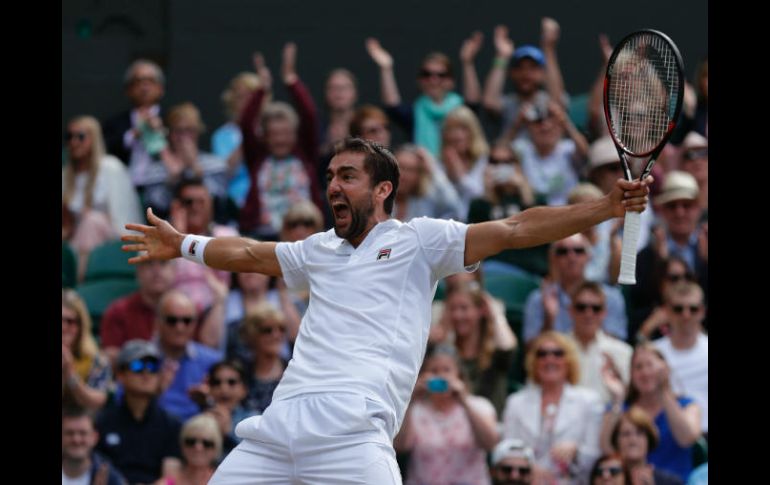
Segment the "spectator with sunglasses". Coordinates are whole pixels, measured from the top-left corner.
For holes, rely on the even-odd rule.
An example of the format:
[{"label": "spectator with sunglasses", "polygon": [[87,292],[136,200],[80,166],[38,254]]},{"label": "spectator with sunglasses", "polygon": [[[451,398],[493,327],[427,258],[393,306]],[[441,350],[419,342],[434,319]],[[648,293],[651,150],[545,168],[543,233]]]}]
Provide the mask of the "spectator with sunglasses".
[{"label": "spectator with sunglasses", "polygon": [[131,484],[147,484],[153,482],[163,475],[163,471],[179,465],[180,450],[178,440],[181,424],[180,420],[162,409],[157,400],[161,387],[160,381],[161,355],[157,347],[150,342],[136,339],[126,342],[118,355],[115,375],[123,390],[122,398],[107,405],[95,421],[99,436],[97,450],[111,461]]},{"label": "spectator with sunglasses", "polygon": [[491,458],[492,467],[491,472],[492,481],[493,485],[528,485],[534,483],[538,483],[534,479],[534,455],[531,448],[524,444],[524,442],[518,439],[505,439],[496,445],[492,453]]},{"label": "spectator with sunglasses", "polygon": [[179,442],[181,446],[182,462],[181,467],[168,470],[163,477],[156,481],[153,485],[206,485],[209,481],[223,452],[222,438],[216,420],[208,414],[198,414],[187,420],[182,427],[179,436]]},{"label": "spectator with sunglasses", "polygon": [[246,383],[247,379],[246,371],[240,361],[233,359],[227,359],[214,364],[210,369],[204,386],[201,386],[201,395],[202,409],[216,419],[222,436],[223,448],[223,454],[229,453],[240,441],[234,431],[235,425],[244,419],[255,414],[245,407],[244,400],[247,395]]},{"label": "spectator with sunglasses", "polygon": [[[672,255],[664,259],[657,261],[654,270],[656,285],[659,290],[651,307],[631,308],[630,335],[634,335],[637,342],[662,338],[670,333],[669,312],[665,303],[664,297],[671,286],[683,281],[695,281],[695,277],[687,266],[686,262],[679,256]],[[635,323],[639,318],[644,318],[637,332]]]},{"label": "spectator with sunglasses", "polygon": [[528,381],[526,387],[508,397],[503,415],[503,437],[520,439],[534,450],[535,465],[547,480],[582,480],[586,478],[592,465],[600,452],[598,440],[603,408],[600,397],[595,391],[577,385],[580,377],[580,370],[577,353],[573,343],[567,336],[551,330],[540,335],[532,342],[525,359]]},{"label": "spectator with sunglasses", "polygon": [[626,485],[625,476],[621,457],[615,453],[603,455],[597,459],[591,471],[591,480],[590,485]]},{"label": "spectator with sunglasses", "polygon": [[222,359],[223,355],[219,351],[193,341],[193,337],[199,318],[193,303],[187,295],[177,290],[172,290],[163,295],[160,301],[156,322],[157,343],[164,361],[163,392],[158,401],[161,408],[183,420],[187,419],[198,412],[199,408],[190,395],[203,383],[205,376],[212,365]]},{"label": "spectator with sunglasses", "polygon": [[382,47],[378,39],[368,38],[365,45],[370,56],[380,69],[381,92],[382,102],[389,117],[401,126],[414,143],[425,148],[435,157],[441,157],[441,129],[446,115],[465,103],[477,107],[481,96],[473,60],[481,46],[482,38],[480,33],[475,33],[464,42],[460,53],[464,76],[465,98],[453,91],[454,85],[452,64],[448,56],[440,52],[431,52],[423,58],[418,75],[418,83],[421,93],[412,106],[403,103],[400,95],[393,68],[394,62],[390,53]]},{"label": "spectator with sunglasses", "polygon": [[106,153],[101,127],[97,119],[91,116],[78,116],[68,122],[65,134],[66,149],[65,160],[62,170],[62,208],[63,214],[62,239],[67,241],[78,254],[78,281],[82,280],[87,264],[88,256],[94,248],[108,241],[117,239],[124,230],[124,225],[142,214],[139,199],[124,165],[113,156]]},{"label": "spectator with sunglasses", "polygon": [[691,396],[701,409],[701,430],[706,437],[708,433],[708,337],[703,331],[701,323],[705,314],[703,292],[696,282],[684,281],[668,287],[665,294],[667,316],[671,327],[669,335],[653,342],[664,356],[671,367],[673,380],[672,387],[677,394]]},{"label": "spectator with sunglasses", "polygon": [[138,284],[138,291],[115,300],[108,306],[102,318],[99,331],[102,347],[112,366],[116,367],[116,360],[121,348],[127,341],[135,339],[150,340],[154,334],[156,315],[159,301],[163,294],[171,288],[175,272],[174,267],[177,262],[161,261],[149,261],[136,265],[136,280]]},{"label": "spectator with sunglasses", "polygon": [[662,469],[679,476],[684,481],[692,469],[692,446],[701,435],[701,411],[697,403],[690,397],[674,394],[670,378],[671,372],[663,354],[650,342],[636,345],[631,362],[631,376],[627,393],[622,383],[613,373],[607,372],[603,373],[607,387],[612,394],[612,405],[605,414],[602,423],[600,439],[603,452],[611,452],[618,447],[612,440],[617,438],[618,423],[623,413],[631,409],[637,409],[646,414],[658,430],[657,447],[650,442],[644,452],[647,456],[647,461],[657,469]]},{"label": "spectator with sunglasses", "polygon": [[585,281],[572,293],[570,312],[574,325],[570,335],[575,340],[580,366],[580,376],[579,385],[592,389],[597,392],[605,403],[610,402],[612,395],[606,387],[602,377],[603,369],[608,367],[619,376],[620,380],[625,384],[629,383],[630,364],[632,349],[627,343],[606,334],[601,328],[607,313],[606,308],[606,298],[602,286],[598,283],[590,281]]},{"label": "spectator with sunglasses", "polygon": [[[696,280],[704,292],[704,302],[708,303],[708,238],[707,225],[700,226],[698,221],[701,213],[698,203],[699,189],[697,182],[693,176],[684,171],[672,171],[667,173],[660,193],[654,198],[655,210],[661,222],[654,230],[649,244],[640,251],[637,258],[636,273],[637,284],[630,287],[629,299],[632,308],[654,308],[658,290],[654,281],[656,264],[670,256],[678,256],[686,262],[688,268],[695,276]],[[637,317],[636,322],[642,321]]]},{"label": "spectator with sunglasses", "polygon": [[612,431],[611,442],[613,447],[622,459],[626,477],[626,482],[632,485],[684,485],[683,479],[670,472],[648,463],[649,453],[656,448],[659,442],[659,433],[655,425],[646,412],[639,408],[632,407],[621,416]]},{"label": "spectator with sunglasses", "polygon": [[262,414],[271,403],[273,393],[279,382],[288,363],[287,359],[281,358],[281,349],[286,338],[287,328],[285,315],[267,302],[261,302],[256,305],[247,309],[247,313],[242,322],[240,329],[241,338],[252,350],[252,360],[243,362],[247,377],[247,395],[244,401],[246,409],[251,413]]},{"label": "spectator with sunglasses", "polygon": [[111,384],[111,372],[108,360],[99,348],[91,330],[91,319],[85,303],[73,289],[62,289],[62,406],[84,408],[92,410],[101,408],[107,401],[107,394]]},{"label": "spectator with sunglasses", "polygon": [[[528,297],[524,308],[523,327],[525,341],[530,341],[541,332],[551,330],[567,333],[573,328],[574,324],[570,315],[571,295],[585,280],[585,268],[590,257],[588,240],[582,233],[573,235],[553,243],[549,249],[549,276],[543,279],[541,288],[533,290]],[[617,288],[602,284],[602,288],[605,294],[607,315],[602,324],[603,331],[624,341],[627,336],[627,320],[625,302],[622,294]]]}]

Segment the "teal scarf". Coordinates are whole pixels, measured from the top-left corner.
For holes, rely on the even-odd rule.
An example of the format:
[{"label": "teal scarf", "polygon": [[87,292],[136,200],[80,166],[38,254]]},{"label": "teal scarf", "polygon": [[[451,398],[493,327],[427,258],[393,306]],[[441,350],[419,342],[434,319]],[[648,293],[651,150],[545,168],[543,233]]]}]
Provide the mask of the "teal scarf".
[{"label": "teal scarf", "polygon": [[432,99],[425,95],[419,96],[414,104],[414,143],[424,147],[437,158],[440,158],[441,138],[441,129],[444,119],[449,112],[463,104],[463,97],[453,92],[448,92],[441,104],[437,105]]}]

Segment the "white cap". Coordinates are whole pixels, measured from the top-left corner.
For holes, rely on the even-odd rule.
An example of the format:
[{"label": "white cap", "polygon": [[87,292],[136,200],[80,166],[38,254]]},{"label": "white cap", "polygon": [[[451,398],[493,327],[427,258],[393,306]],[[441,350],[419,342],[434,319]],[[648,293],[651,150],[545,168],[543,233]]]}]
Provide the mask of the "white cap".
[{"label": "white cap", "polygon": [[532,464],[534,461],[534,455],[532,449],[519,439],[506,439],[497,444],[492,453],[492,464],[496,465],[505,458],[512,457],[524,458]]}]

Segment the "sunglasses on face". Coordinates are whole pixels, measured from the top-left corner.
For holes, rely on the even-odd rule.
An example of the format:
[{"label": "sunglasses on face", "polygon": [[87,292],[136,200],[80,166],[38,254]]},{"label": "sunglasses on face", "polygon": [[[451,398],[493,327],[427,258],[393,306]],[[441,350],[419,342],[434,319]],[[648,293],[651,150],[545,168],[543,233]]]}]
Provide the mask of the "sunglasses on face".
[{"label": "sunglasses on face", "polygon": [[262,335],[267,335],[271,334],[275,331],[279,333],[284,333],[285,331],[285,327],[283,326],[272,326],[268,327],[261,327],[258,332]]},{"label": "sunglasses on face", "polygon": [[424,79],[435,77],[440,79],[449,78],[450,74],[446,71],[432,71],[428,69],[420,69],[420,77]]},{"label": "sunglasses on face", "polygon": [[686,151],[684,155],[684,160],[708,159],[708,148],[701,148],[699,149],[694,149]]},{"label": "sunglasses on face", "polygon": [[165,323],[170,326],[174,327],[180,322],[187,326],[191,325],[195,321],[194,317],[188,316],[183,316],[167,315],[165,318]]},{"label": "sunglasses on face", "polygon": [[218,387],[225,383],[232,387],[242,382],[238,379],[234,378],[230,378],[224,379],[215,378],[211,380],[211,387]]},{"label": "sunglasses on face", "polygon": [[518,474],[523,476],[531,474],[531,467],[527,466],[523,467],[520,467],[508,465],[502,465],[497,468],[501,471],[506,475],[510,475],[515,469]]},{"label": "sunglasses on face", "polygon": [[537,358],[543,358],[549,355],[559,358],[565,357],[565,351],[562,349],[538,349],[535,354]]},{"label": "sunglasses on face", "polygon": [[674,201],[666,203],[663,207],[669,210],[673,211],[679,209],[680,207],[686,210],[690,209],[696,205],[694,201],[690,200],[680,200],[678,201]]},{"label": "sunglasses on face", "polygon": [[137,359],[130,361],[126,367],[130,372],[137,374],[141,373],[146,370],[152,374],[158,373],[160,368],[160,363],[158,360],[150,358],[151,359]]},{"label": "sunglasses on face", "polygon": [[685,309],[689,309],[690,313],[697,313],[700,309],[700,305],[672,305],[671,307],[674,312],[678,314],[682,314],[683,313]]},{"label": "sunglasses on face", "polygon": [[603,309],[603,305],[599,304],[590,304],[579,302],[574,304],[574,308],[579,312],[586,312],[589,308],[595,313],[599,313]]},{"label": "sunglasses on face", "polygon": [[600,467],[595,470],[594,475],[596,477],[603,477],[609,474],[611,476],[616,476],[622,473],[622,468],[618,466],[610,466],[606,467]]},{"label": "sunglasses on face", "polygon": [[510,163],[516,163],[516,160],[513,158],[499,158],[491,157],[491,155],[488,159],[488,163],[494,165]]},{"label": "sunglasses on face", "polygon": [[196,204],[200,204],[201,205],[205,204],[206,200],[201,198],[183,198],[179,200],[184,206],[189,208]]},{"label": "sunglasses on face", "polygon": [[582,255],[586,253],[586,249],[583,247],[560,247],[555,249],[555,254],[558,256],[564,256],[571,252],[577,255]]},{"label": "sunglasses on face", "polygon": [[64,137],[65,141],[68,142],[74,139],[75,139],[81,142],[85,140],[86,136],[87,136],[85,132],[65,132]]},{"label": "sunglasses on face", "polygon": [[184,438],[183,442],[185,446],[190,448],[195,447],[197,443],[201,443],[205,449],[212,449],[216,446],[213,440],[211,440],[200,438],[188,437]]}]

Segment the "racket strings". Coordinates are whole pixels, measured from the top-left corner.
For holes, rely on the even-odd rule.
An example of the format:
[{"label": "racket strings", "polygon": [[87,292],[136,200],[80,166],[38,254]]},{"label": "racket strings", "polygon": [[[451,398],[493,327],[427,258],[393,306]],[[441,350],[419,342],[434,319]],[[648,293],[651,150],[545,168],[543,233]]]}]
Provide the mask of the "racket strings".
[{"label": "racket strings", "polygon": [[649,152],[655,148],[667,133],[676,106],[680,80],[676,56],[667,42],[659,36],[648,33],[644,33],[630,39],[621,49],[609,71],[608,98],[612,127],[617,137],[630,152],[640,154]]}]

